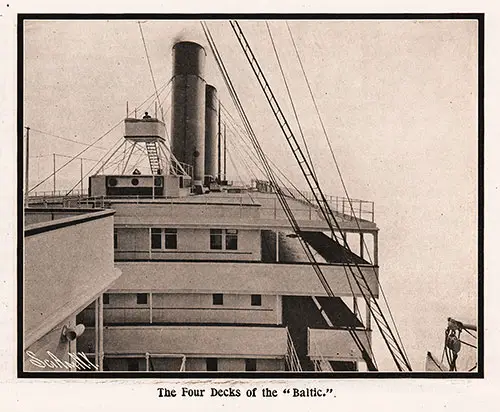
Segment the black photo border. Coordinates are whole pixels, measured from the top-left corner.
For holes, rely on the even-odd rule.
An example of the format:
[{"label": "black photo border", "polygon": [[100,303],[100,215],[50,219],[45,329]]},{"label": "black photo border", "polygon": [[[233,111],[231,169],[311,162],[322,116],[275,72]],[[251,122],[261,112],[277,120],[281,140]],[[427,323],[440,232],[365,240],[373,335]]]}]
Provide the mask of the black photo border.
[{"label": "black photo border", "polygon": [[[116,14],[40,13],[17,14],[17,374],[17,378],[64,379],[72,378],[87,379],[149,379],[188,378],[225,379],[229,378],[248,379],[268,379],[273,378],[306,379],[415,378],[429,378],[433,379],[460,378],[475,379],[484,378],[484,188],[484,37],[485,13],[480,13],[347,13],[343,14],[303,13],[292,14],[268,13],[233,14],[229,13],[205,14],[166,14],[144,13]],[[24,172],[23,167],[24,149],[24,115],[23,111],[24,97],[24,21],[29,20],[230,20],[228,19],[249,20],[476,20],[478,24],[478,119],[478,171],[478,196],[477,201],[478,225],[477,229],[478,241],[478,291],[477,336],[478,348],[477,371],[473,372],[336,372],[332,373],[304,372],[272,372],[268,373],[246,372],[122,372],[24,372],[23,367],[24,356],[23,341],[23,281],[24,199],[23,190]]]}]

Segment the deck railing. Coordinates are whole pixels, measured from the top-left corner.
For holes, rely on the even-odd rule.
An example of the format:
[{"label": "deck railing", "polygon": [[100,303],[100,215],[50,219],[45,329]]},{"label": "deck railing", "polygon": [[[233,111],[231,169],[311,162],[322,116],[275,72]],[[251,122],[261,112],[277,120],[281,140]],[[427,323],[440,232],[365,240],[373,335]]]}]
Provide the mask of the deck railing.
[{"label": "deck railing", "polygon": [[318,357],[310,358],[313,363],[315,371],[324,372],[333,372],[333,369],[329,361],[324,358],[315,341],[310,339],[310,328],[308,328],[307,331],[307,337],[308,345],[312,344],[315,353],[319,354],[319,356]]},{"label": "deck railing", "polygon": [[287,336],[287,353],[285,357],[285,363],[288,371],[302,371],[302,369],[299,358],[294,345],[293,341],[289,332],[288,327],[286,328]]},{"label": "deck railing", "polygon": [[[360,219],[374,222],[374,202],[357,199],[338,196],[325,195],[328,204],[332,211],[352,219]],[[316,201],[314,195],[310,192],[300,190],[293,188],[285,187],[281,187],[281,189],[286,196],[296,199],[296,200],[315,205]],[[257,191],[264,193],[275,193],[270,183],[266,181],[254,180]]]},{"label": "deck railing", "polygon": [[[61,207],[88,208],[102,208],[109,207],[112,202],[123,200],[139,203],[145,200],[154,200],[174,204],[179,202],[178,198],[155,195],[153,199],[152,195],[100,196],[89,196],[86,190],[82,192],[75,190],[69,194],[64,190],[53,192],[36,192],[28,197],[28,206],[48,207],[55,204]],[[335,196],[327,196],[326,198],[331,210],[345,220],[352,220],[357,219],[374,222],[374,202]],[[250,203],[258,203],[260,199],[256,199],[251,193],[273,193],[257,185],[256,189],[244,192],[239,196],[233,194],[228,203],[228,196],[219,195],[197,196],[190,199],[192,203],[209,205],[218,200],[229,205],[239,204],[240,208],[245,207]],[[289,190],[287,196],[294,199],[301,207],[297,207],[297,203],[292,209],[297,215],[299,220],[321,220],[319,209],[312,194],[305,192],[300,192],[300,196],[295,190]],[[260,205],[261,217],[271,219],[286,219],[285,215],[276,197],[270,206],[264,204]],[[190,201],[182,203],[190,204]]]}]

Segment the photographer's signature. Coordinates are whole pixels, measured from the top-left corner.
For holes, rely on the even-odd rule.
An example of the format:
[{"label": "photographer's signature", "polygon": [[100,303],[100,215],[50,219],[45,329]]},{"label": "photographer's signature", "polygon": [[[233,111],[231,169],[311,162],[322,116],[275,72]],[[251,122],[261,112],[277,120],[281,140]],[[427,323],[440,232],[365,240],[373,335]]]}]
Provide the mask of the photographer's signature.
[{"label": "photographer's signature", "polygon": [[92,363],[83,352],[77,352],[76,354],[68,353],[68,356],[71,361],[63,361],[50,351],[46,351],[48,358],[46,359],[40,359],[32,351],[27,351],[26,354],[30,363],[35,366],[42,369],[48,368],[53,369],[80,370],[98,370],[97,364]]}]

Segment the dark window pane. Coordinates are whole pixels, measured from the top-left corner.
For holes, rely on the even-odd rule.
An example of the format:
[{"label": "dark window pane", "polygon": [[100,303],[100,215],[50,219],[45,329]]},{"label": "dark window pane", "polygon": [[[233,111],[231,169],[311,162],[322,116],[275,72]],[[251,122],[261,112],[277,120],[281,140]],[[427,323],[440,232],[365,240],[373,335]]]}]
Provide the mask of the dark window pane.
[{"label": "dark window pane", "polygon": [[118,237],[116,229],[114,232],[114,249],[117,249],[118,247]]},{"label": "dark window pane", "polygon": [[137,359],[127,359],[128,371],[139,371],[139,360]]},{"label": "dark window pane", "polygon": [[238,240],[237,235],[227,235],[226,233],[226,249],[229,250],[237,250],[238,246]]},{"label": "dark window pane", "polygon": [[206,370],[209,371],[217,371],[218,369],[218,362],[217,358],[207,358],[206,361]]},{"label": "dark window pane", "polygon": [[161,229],[153,228],[151,230],[151,248],[154,249],[161,249],[161,237],[162,237],[161,233]]},{"label": "dark window pane", "polygon": [[109,304],[109,294],[105,293],[103,295],[103,304]]},{"label": "dark window pane", "polygon": [[[104,357],[103,360],[103,369],[104,371],[108,371],[110,370],[109,367],[109,363],[108,358]],[[94,363],[93,361],[92,363]]]},{"label": "dark window pane", "polygon": [[222,248],[222,229],[211,229],[210,232],[210,249],[219,250],[223,249]]},{"label": "dark window pane", "polygon": [[251,295],[251,305],[254,306],[261,306],[261,295]]},{"label": "dark window pane", "polygon": [[223,294],[213,294],[213,305],[223,305]]},{"label": "dark window pane", "polygon": [[148,302],[148,294],[146,293],[138,293],[137,296],[137,304],[147,304]]},{"label": "dark window pane", "polygon": [[256,366],[256,359],[246,359],[245,362],[245,370],[248,371],[255,371],[257,370]]},{"label": "dark window pane", "polygon": [[238,230],[234,229],[227,229],[225,230],[226,236],[226,249],[229,250],[237,250],[238,238]]},{"label": "dark window pane", "polygon": [[165,229],[165,249],[177,249],[177,229]]}]

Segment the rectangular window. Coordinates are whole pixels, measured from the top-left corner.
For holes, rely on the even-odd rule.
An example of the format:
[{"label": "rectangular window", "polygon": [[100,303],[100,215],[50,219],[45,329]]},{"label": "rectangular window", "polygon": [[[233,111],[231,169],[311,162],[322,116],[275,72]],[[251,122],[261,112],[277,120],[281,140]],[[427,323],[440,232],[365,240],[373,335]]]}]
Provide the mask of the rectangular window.
[{"label": "rectangular window", "polygon": [[109,304],[109,294],[105,293],[103,295],[103,304]]},{"label": "rectangular window", "polygon": [[114,249],[117,249],[118,247],[118,236],[116,228],[114,231]]},{"label": "rectangular window", "polygon": [[246,359],[245,362],[245,371],[256,371],[257,369],[256,359]]},{"label": "rectangular window", "polygon": [[137,304],[147,304],[148,302],[148,294],[146,293],[138,293],[137,296]]},{"label": "rectangular window", "polygon": [[128,371],[139,371],[139,361],[138,359],[130,358],[128,360],[127,358],[127,363]]},{"label": "rectangular window", "polygon": [[103,357],[103,369],[104,371],[108,371],[110,370],[109,366],[109,362],[107,357]]},{"label": "rectangular window", "polygon": [[226,249],[229,250],[237,250],[238,244],[238,230],[232,229],[226,229],[225,232],[226,239],[225,240]]},{"label": "rectangular window", "polygon": [[165,228],[165,249],[177,249],[177,229],[171,229],[167,228],[166,230]]},{"label": "rectangular window", "polygon": [[162,245],[161,246],[162,234],[162,230],[158,228],[152,228],[151,231],[151,249],[161,249]]},{"label": "rectangular window", "polygon": [[261,295],[251,295],[251,306],[261,306],[262,302],[261,301]]},{"label": "rectangular window", "polygon": [[218,359],[216,358],[207,358],[206,361],[206,370],[209,371],[218,371]]},{"label": "rectangular window", "polygon": [[213,294],[213,305],[223,305],[223,294]]},{"label": "rectangular window", "polygon": [[215,250],[221,250],[222,248],[222,229],[211,229],[210,232],[210,249]]}]

